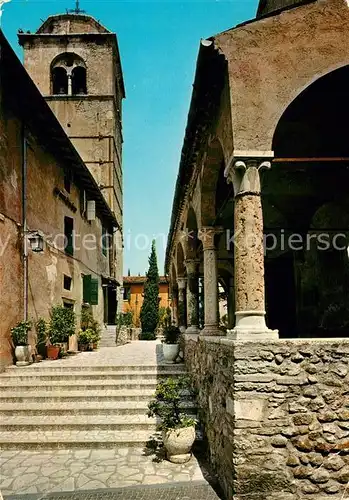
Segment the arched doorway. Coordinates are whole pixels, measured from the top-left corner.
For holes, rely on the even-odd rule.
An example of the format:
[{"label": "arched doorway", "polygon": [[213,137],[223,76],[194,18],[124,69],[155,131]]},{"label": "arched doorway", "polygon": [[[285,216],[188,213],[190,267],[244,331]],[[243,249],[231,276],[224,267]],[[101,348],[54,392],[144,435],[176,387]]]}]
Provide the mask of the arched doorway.
[{"label": "arched doorway", "polygon": [[[349,266],[348,251],[336,249],[334,242],[338,234],[345,234],[348,227],[346,220],[346,207],[348,203],[347,187],[349,182],[349,150],[347,117],[349,110],[349,96],[347,91],[349,82],[349,66],[345,66],[320,78],[304,90],[285,110],[276,128],[273,140],[274,160],[262,192],[264,220],[267,245],[265,263],[267,318],[269,328],[279,328],[281,337],[310,336],[338,336],[349,334],[349,311],[345,314],[339,291],[345,290]],[[326,312],[327,308],[338,311],[337,319],[331,314],[331,320],[325,325],[323,318],[330,316]],[[327,280],[326,275],[331,270],[332,278]]]}]

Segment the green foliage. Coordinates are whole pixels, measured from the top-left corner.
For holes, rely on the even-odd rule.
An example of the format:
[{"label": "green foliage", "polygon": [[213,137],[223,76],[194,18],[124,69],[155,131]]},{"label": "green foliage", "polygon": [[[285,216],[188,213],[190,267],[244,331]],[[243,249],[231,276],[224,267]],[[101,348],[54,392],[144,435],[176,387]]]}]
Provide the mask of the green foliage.
[{"label": "green foliage", "polygon": [[47,339],[47,333],[48,327],[45,319],[43,318],[39,318],[35,325],[35,328],[37,336],[37,344],[39,344],[46,343]]},{"label": "green foliage", "polygon": [[88,342],[95,343],[99,343],[101,336],[101,328],[98,321],[94,319],[92,311],[90,307],[82,307],[81,314],[81,331],[91,330],[91,340]]},{"label": "green foliage", "polygon": [[164,334],[164,340],[163,342],[167,344],[177,344],[179,340],[180,332],[179,328],[174,325],[170,325],[170,326],[165,327],[163,334]]},{"label": "green foliage", "polygon": [[17,346],[23,346],[28,344],[28,334],[32,327],[32,323],[29,321],[20,321],[16,326],[11,329],[11,333],[14,345]]},{"label": "green foliage", "polygon": [[52,345],[68,342],[70,336],[75,333],[76,321],[76,317],[74,312],[72,308],[65,308],[64,306],[58,305],[52,307],[50,314],[49,333],[49,338]]},{"label": "green foliage", "polygon": [[156,340],[156,334],[154,333],[144,332],[144,333],[142,332],[139,337],[140,340]]},{"label": "green foliage", "polygon": [[131,311],[127,311],[129,312],[123,312],[116,315],[116,324],[118,331],[122,326],[131,327],[133,326],[133,312]]},{"label": "green foliage", "polygon": [[154,333],[157,327],[159,320],[159,277],[155,244],[155,240],[153,240],[151,253],[149,259],[149,268],[147,274],[147,279],[144,286],[144,298],[140,314],[141,325],[142,327],[142,332],[147,333]]},{"label": "green foliage", "polygon": [[86,345],[94,342],[95,334],[94,330],[92,329],[87,329],[85,330],[80,330],[78,340],[79,344]]},{"label": "green foliage", "polygon": [[181,400],[191,392],[190,380],[186,377],[180,377],[176,378],[168,378],[157,385],[155,395],[148,405],[148,417],[159,417],[162,425],[158,426],[162,429],[176,429],[186,427],[190,427],[196,424],[196,420],[187,416],[186,414],[181,411]]},{"label": "green foliage", "polygon": [[[164,307],[160,307],[159,310],[159,319],[158,326],[164,328],[166,327],[168,323],[168,319],[169,313],[171,314],[171,312],[169,308]],[[170,317],[171,319],[171,315],[170,314]]]},{"label": "green foliage", "polygon": [[48,338],[48,326],[44,318],[39,318],[35,325],[35,327],[37,338],[36,345],[38,353],[44,357],[45,357],[46,353],[46,346]]}]

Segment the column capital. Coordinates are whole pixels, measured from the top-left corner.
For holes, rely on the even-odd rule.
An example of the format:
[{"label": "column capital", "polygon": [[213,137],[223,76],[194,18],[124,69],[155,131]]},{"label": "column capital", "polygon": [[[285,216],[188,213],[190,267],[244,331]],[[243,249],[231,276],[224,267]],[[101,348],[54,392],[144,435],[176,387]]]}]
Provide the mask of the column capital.
[{"label": "column capital", "polygon": [[211,250],[215,249],[214,238],[216,234],[220,234],[223,232],[223,228],[221,227],[207,226],[203,226],[198,232],[198,237],[201,241],[203,245],[203,250]]},{"label": "column capital", "polygon": [[178,277],[177,280],[177,282],[179,290],[184,290],[186,287],[187,279],[184,277]]},{"label": "column capital", "polygon": [[264,169],[271,169],[271,161],[274,156],[273,151],[239,151],[235,150],[225,170],[224,174],[228,182],[233,184],[235,197],[246,194],[259,196],[261,194],[260,177],[260,171]]}]

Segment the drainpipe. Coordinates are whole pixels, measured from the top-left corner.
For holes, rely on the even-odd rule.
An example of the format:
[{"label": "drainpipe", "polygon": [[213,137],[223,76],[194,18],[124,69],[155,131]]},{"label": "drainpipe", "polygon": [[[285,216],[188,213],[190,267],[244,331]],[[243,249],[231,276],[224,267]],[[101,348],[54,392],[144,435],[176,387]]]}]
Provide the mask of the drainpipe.
[{"label": "drainpipe", "polygon": [[23,301],[24,321],[28,321],[28,251],[27,228],[27,142],[24,124],[22,127],[22,209],[23,249]]}]

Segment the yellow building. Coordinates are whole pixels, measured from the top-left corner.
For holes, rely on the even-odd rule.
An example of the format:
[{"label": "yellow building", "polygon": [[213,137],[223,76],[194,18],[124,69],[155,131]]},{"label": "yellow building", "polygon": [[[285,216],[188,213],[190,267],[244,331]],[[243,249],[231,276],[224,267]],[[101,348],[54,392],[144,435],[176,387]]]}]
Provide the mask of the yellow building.
[{"label": "yellow building", "polygon": [[[133,322],[135,327],[140,327],[140,311],[143,303],[144,285],[146,281],[146,276],[127,276],[123,278],[124,295],[123,308],[124,313],[132,311],[133,315]],[[159,296],[160,300],[159,307],[163,307],[166,308],[170,306],[169,285],[166,277],[162,276],[159,281]]]}]

